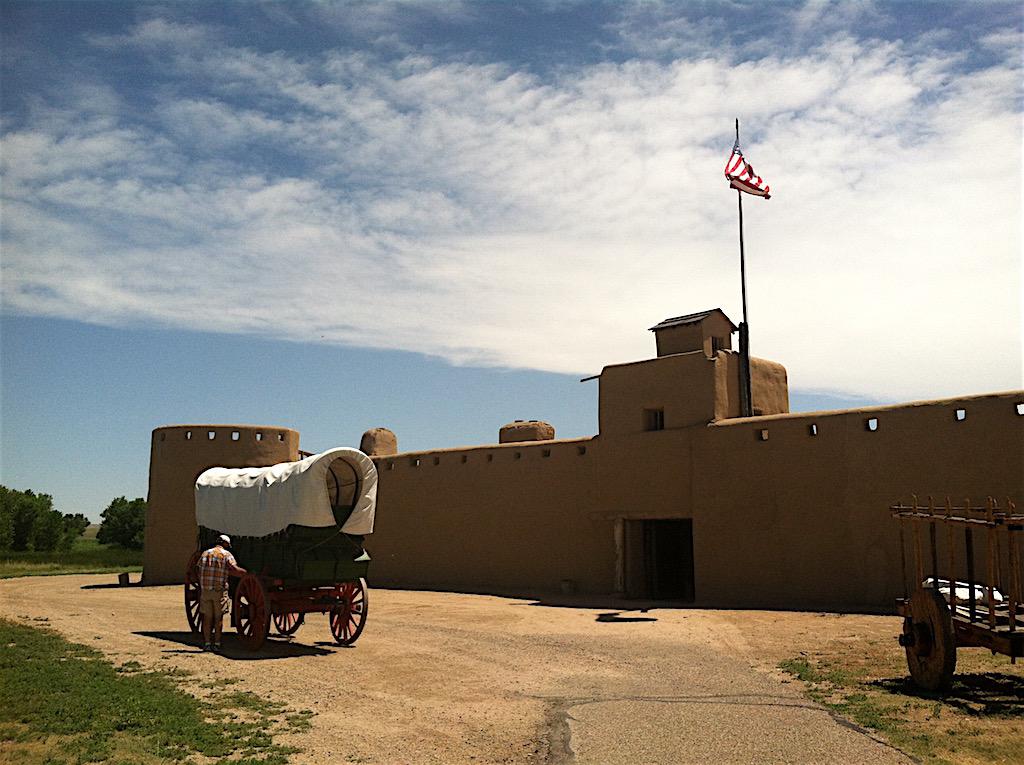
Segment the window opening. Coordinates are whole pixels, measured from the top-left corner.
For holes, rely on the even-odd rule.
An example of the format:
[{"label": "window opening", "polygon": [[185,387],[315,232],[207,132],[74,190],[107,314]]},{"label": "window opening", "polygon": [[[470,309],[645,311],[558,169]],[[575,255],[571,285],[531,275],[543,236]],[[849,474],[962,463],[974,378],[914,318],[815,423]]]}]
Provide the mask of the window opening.
[{"label": "window opening", "polygon": [[647,431],[657,431],[664,430],[665,426],[664,413],[664,409],[644,409],[644,429]]}]

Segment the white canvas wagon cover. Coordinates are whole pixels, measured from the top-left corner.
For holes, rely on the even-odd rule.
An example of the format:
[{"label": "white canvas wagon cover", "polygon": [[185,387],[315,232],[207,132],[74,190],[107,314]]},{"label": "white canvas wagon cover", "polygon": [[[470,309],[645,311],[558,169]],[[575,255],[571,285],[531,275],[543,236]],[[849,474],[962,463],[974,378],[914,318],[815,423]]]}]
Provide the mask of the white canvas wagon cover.
[{"label": "white canvas wagon cover", "polygon": [[236,469],[213,467],[200,474],[195,485],[196,517],[198,525],[232,535],[261,537],[278,532],[293,524],[314,527],[335,526],[332,502],[354,508],[341,529],[345,533],[363,535],[372,533],[377,493],[377,471],[371,459],[358,449],[339,447],[292,462],[280,463],[272,466]]}]

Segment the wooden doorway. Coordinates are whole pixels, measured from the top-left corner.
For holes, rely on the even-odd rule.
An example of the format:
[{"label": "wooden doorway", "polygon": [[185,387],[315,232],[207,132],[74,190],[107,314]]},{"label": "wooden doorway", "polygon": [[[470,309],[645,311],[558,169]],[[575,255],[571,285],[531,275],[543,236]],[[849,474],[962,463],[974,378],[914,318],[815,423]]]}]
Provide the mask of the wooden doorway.
[{"label": "wooden doorway", "polygon": [[626,520],[624,524],[624,555],[625,592],[627,597],[695,602],[692,519],[641,519],[637,520]]}]

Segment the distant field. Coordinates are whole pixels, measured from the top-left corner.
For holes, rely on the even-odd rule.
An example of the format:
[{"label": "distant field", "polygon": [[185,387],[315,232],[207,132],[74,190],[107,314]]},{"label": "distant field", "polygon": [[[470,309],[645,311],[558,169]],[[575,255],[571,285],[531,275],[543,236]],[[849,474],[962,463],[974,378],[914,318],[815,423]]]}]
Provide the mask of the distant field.
[{"label": "distant field", "polygon": [[98,533],[100,526],[99,524],[90,524],[83,533],[82,538],[92,540],[90,539],[95,539]]},{"label": "distant field", "polygon": [[36,552],[32,551],[18,552],[0,552],[0,579],[24,576],[93,573],[138,572],[142,570],[142,550],[125,550],[115,546],[100,545],[95,539],[96,526],[90,526],[85,535],[77,540],[71,550],[66,552]]}]

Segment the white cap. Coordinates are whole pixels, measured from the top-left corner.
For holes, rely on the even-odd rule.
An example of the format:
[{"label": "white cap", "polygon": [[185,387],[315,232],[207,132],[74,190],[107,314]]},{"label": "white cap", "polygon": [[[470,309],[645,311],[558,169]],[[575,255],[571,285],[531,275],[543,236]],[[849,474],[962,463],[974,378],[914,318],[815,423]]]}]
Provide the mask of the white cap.
[{"label": "white cap", "polygon": [[221,534],[218,538],[218,542],[223,543],[229,546],[231,545],[231,540],[227,535]]}]

